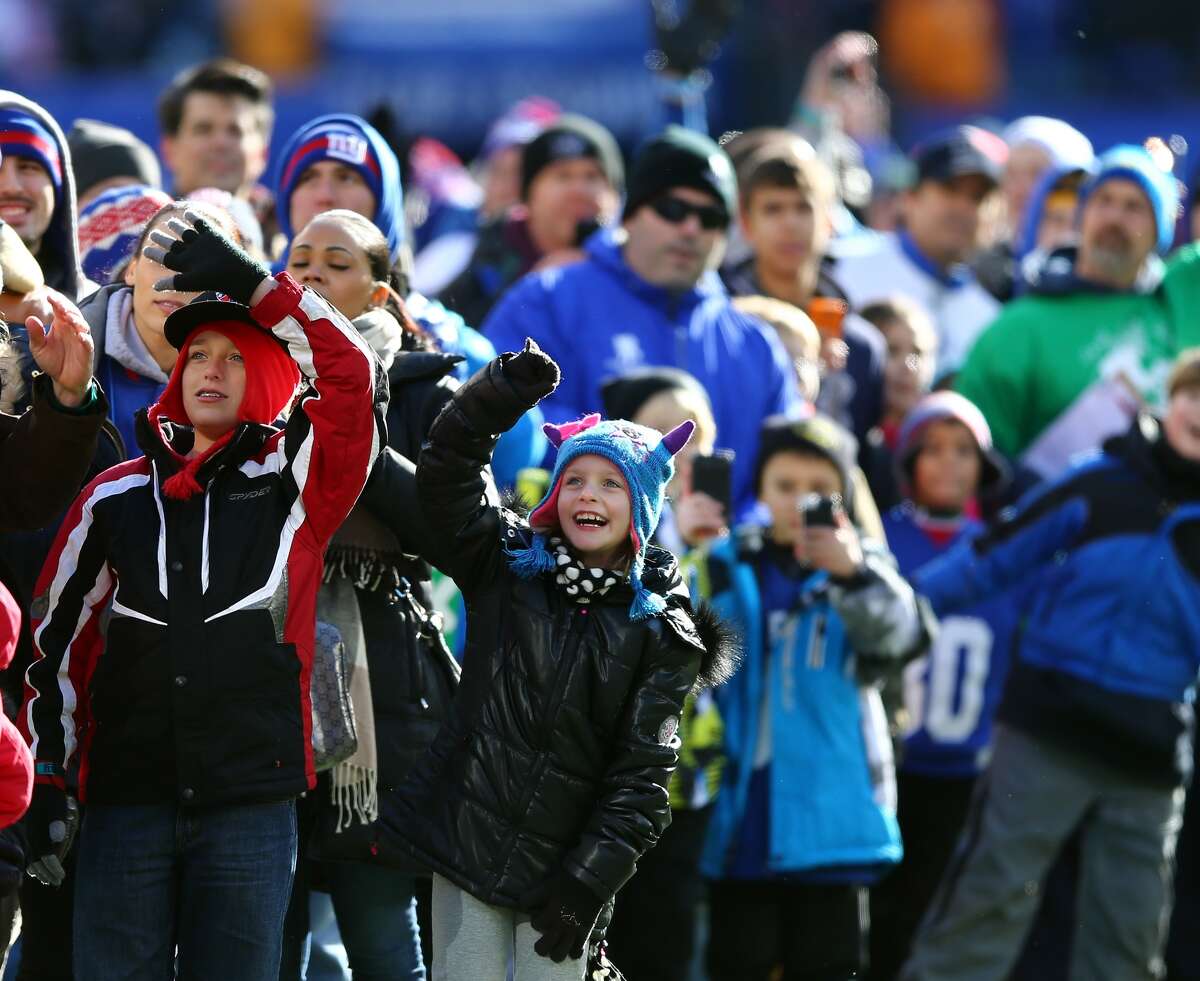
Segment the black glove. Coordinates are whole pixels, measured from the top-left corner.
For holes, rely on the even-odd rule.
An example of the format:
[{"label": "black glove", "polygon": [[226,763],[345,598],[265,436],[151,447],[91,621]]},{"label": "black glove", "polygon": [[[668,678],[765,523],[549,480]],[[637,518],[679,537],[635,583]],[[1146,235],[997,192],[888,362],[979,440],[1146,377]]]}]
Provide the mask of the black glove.
[{"label": "black glove", "polygon": [[576,878],[561,870],[544,883],[532,889],[522,897],[521,907],[532,914],[531,924],[541,935],[534,946],[538,955],[560,962],[569,956],[573,959],[581,958],[604,902]]},{"label": "black glove", "polygon": [[46,885],[59,886],[64,880],[66,874],[61,862],[72,845],[78,825],[78,806],[66,791],[51,784],[35,784],[29,809],[22,821],[28,841],[29,874]]},{"label": "black glove", "polygon": [[522,403],[532,406],[553,392],[560,382],[559,366],[531,339],[527,337],[523,351],[515,353],[504,353],[500,359],[503,377],[512,387]]},{"label": "black glove", "polygon": [[184,220],[173,218],[167,222],[167,228],[175,237],[157,228],[149,237],[154,244],[143,249],[144,256],[178,272],[155,283],[154,289],[187,292],[218,291],[243,304],[249,304],[251,297],[263,279],[270,277],[270,269],[249,255],[220,230],[213,227],[197,213],[189,211],[184,214]]},{"label": "black glove", "polygon": [[0,897],[10,896],[17,891],[23,878],[26,860],[22,837],[16,825],[0,830]]}]

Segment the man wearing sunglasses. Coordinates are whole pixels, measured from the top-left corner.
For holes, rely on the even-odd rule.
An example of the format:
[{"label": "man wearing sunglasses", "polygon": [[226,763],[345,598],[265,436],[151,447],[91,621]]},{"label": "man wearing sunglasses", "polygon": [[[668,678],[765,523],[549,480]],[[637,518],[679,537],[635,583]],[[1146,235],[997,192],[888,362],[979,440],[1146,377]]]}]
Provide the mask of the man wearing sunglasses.
[{"label": "man wearing sunglasses", "polygon": [[583,262],[528,275],[505,294],[482,326],[499,351],[520,350],[529,335],[562,367],[562,383],[541,405],[549,422],[563,422],[603,408],[600,383],[642,367],[678,366],[696,377],[707,391],[717,424],[717,447],[734,450],[733,497],[738,511],[753,503],[752,469],[762,420],[771,415],[803,410],[787,354],[774,332],[755,318],[735,310],[715,270],[723,257],[728,227],[736,213],[737,189],[732,164],[724,151],[706,136],[673,125],[642,147],[630,171],[621,228],[595,234],[586,244]]}]

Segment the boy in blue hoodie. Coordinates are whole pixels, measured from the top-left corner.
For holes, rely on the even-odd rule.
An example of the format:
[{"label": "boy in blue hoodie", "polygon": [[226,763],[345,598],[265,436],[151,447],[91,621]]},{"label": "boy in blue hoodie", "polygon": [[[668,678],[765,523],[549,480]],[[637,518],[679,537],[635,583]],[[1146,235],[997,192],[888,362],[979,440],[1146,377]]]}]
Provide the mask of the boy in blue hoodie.
[{"label": "boy in blue hoodie", "polygon": [[[711,548],[697,565],[697,590],[744,633],[745,659],[741,671],[716,693],[725,724],[728,759],[705,847],[704,872],[711,878],[709,972],[712,981],[767,981],[782,964],[784,979],[845,979],[862,970],[867,926],[865,888],[901,858],[891,746],[879,691],[868,679],[873,670],[918,654],[928,637],[915,597],[881,546],[861,540],[854,526],[854,489],[849,477],[857,454],[854,438],[824,416],[800,420],[776,418],[764,424],[754,486],[770,518],[766,527],[745,526]],[[825,500],[809,521],[799,506],[812,502],[810,494]]]},{"label": "boy in blue hoodie", "polygon": [[919,570],[913,581],[943,616],[1036,576],[1036,589],[1023,613],[1020,640],[997,716],[991,764],[974,801],[958,850],[915,940],[905,979],[969,981],[1007,977],[1036,912],[1047,873],[1066,840],[1078,832],[1081,859],[1069,980],[1158,977],[1185,786],[1191,777],[1195,689],[1200,653],[1200,350],[1192,349],[1177,359],[1168,384],[1169,400],[1161,422],[1145,415],[1096,454],[1026,498],[996,527]]},{"label": "boy in blue hoodie", "polygon": [[[1006,592],[942,620],[928,655],[911,663],[905,670],[903,696],[906,718],[902,754],[898,767],[899,821],[906,849],[903,861],[871,892],[871,979],[891,981],[905,960],[912,937],[952,855],[978,777],[989,760],[993,720],[1006,674],[1019,606]],[[923,397],[900,425],[895,452],[896,471],[905,500],[883,516],[886,539],[903,575],[910,576],[959,542],[971,541],[984,531],[984,524],[972,515],[978,496],[994,491],[1005,476],[983,415],[963,396],[946,390]]]}]

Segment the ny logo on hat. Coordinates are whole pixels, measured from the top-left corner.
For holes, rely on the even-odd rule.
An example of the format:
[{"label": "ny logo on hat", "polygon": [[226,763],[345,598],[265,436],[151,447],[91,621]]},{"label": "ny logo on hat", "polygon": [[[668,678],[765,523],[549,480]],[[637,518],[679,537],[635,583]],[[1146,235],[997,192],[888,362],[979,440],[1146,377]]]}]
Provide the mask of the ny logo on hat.
[{"label": "ny logo on hat", "polygon": [[330,157],[355,164],[361,164],[367,159],[368,145],[366,140],[358,135],[346,133],[329,133],[328,138],[328,153]]}]

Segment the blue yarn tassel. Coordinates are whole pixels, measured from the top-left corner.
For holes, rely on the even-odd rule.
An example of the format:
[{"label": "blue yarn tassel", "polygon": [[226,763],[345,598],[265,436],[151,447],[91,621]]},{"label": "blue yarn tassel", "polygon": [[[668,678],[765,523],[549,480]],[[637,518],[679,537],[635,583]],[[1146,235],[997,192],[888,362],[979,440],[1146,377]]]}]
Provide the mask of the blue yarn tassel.
[{"label": "blue yarn tassel", "polygon": [[545,547],[545,535],[535,535],[531,547],[524,549],[506,550],[506,559],[512,572],[522,579],[532,579],[541,574],[551,572],[555,569],[555,560]]},{"label": "blue yarn tassel", "polygon": [[634,588],[634,599],[629,612],[630,619],[636,621],[644,620],[663,613],[666,609],[666,601],[662,596],[652,592],[641,583],[640,576],[635,572],[631,577],[631,584]]}]

